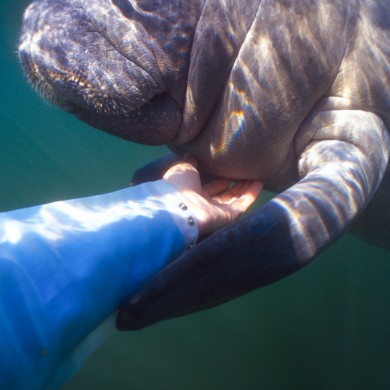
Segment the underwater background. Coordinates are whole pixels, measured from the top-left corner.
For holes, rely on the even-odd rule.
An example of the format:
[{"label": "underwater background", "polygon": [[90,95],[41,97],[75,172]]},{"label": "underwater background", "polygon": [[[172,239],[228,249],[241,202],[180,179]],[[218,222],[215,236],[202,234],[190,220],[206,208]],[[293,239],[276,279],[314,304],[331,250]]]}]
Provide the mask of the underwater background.
[{"label": "underwater background", "polygon": [[[390,252],[379,249],[347,235],[304,269],[292,276],[214,309],[181,318],[163,322],[141,331],[117,334],[102,346],[89,360],[76,377],[65,386],[66,390],[87,388],[96,389],[221,389],[225,390],[276,389],[361,389],[380,390],[390,389]],[[0,8],[0,212],[57,200],[109,192],[127,186],[134,170],[166,152],[165,147],[148,147],[132,144],[91,128],[58,109],[47,104],[25,81],[19,65],[16,51],[22,13],[29,0],[1,0]]]}]

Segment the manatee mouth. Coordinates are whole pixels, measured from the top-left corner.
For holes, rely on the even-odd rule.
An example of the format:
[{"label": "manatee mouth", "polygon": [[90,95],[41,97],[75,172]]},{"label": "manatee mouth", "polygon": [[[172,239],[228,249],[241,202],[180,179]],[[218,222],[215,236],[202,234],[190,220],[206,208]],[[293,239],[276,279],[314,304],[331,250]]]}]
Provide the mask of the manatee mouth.
[{"label": "manatee mouth", "polygon": [[[165,83],[153,54],[142,41],[137,47],[133,42],[138,37],[131,37],[131,31],[126,32],[125,38],[129,43],[127,52],[122,48],[125,32],[116,40],[108,35],[106,31],[117,27],[101,24],[98,13],[105,11],[92,6],[88,7],[88,13],[80,0],[41,0],[31,4],[25,12],[19,48],[19,55],[22,66],[29,80],[45,98],[93,126],[118,136],[132,141],[149,144],[159,144],[168,143],[177,135],[181,118],[181,108],[169,94]],[[132,23],[126,23],[127,29]]]}]

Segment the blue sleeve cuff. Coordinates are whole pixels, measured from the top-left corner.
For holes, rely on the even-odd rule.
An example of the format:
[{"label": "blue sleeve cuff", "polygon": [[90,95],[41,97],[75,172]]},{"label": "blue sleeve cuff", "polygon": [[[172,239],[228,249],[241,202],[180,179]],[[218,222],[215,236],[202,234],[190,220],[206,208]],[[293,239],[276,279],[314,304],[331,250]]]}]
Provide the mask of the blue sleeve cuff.
[{"label": "blue sleeve cuff", "polygon": [[159,197],[165,204],[166,209],[171,215],[177,225],[182,233],[185,241],[186,249],[190,249],[196,244],[199,234],[199,230],[196,218],[193,212],[188,205],[186,200],[177,188],[164,180],[155,182],[159,186],[155,188],[159,192]]},{"label": "blue sleeve cuff", "polygon": [[[45,385],[54,386],[61,384],[74,373],[89,354],[99,345],[109,332],[111,322],[107,320],[102,328],[97,326],[118,308],[122,301],[137,290],[145,281],[159,271],[170,261],[196,242],[198,231],[196,222],[179,191],[167,182],[161,180],[103,195],[58,202],[0,214],[0,274],[2,281],[0,288],[0,334],[0,388],[41,388]],[[98,332],[93,332],[98,327]]]}]

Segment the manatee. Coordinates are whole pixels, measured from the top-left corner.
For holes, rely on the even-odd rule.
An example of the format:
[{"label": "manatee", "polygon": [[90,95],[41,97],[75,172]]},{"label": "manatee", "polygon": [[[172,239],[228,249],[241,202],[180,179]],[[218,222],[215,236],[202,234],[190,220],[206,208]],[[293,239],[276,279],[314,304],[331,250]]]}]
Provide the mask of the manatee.
[{"label": "manatee", "polygon": [[117,321],[118,329],[138,329],[161,320],[212,307],[296,272],[352,228],[360,235],[375,244],[389,247],[390,229],[390,169],[388,164],[390,139],[390,6],[388,0],[248,0],[244,2],[229,0],[142,0],[39,0],[32,3],[25,12],[19,48],[20,60],[28,79],[46,98],[92,126],[128,140],[149,145],[167,144],[175,155],[154,163],[138,172],[136,180],[150,180],[158,176],[166,165],[188,153],[196,157],[203,173],[235,179],[264,180],[266,188],[277,193],[275,197],[243,218],[202,241],[153,277],[139,292],[121,307]]}]

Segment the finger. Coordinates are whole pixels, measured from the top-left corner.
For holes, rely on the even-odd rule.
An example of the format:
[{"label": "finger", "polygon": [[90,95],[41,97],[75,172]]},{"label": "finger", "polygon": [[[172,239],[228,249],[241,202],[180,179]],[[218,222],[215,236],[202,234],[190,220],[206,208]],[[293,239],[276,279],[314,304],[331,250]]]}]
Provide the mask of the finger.
[{"label": "finger", "polygon": [[234,184],[236,185],[227,187],[224,191],[221,191],[212,196],[213,201],[220,203],[228,203],[233,199],[237,198],[237,196],[241,196],[244,192],[243,191],[243,183],[239,182]]},{"label": "finger", "polygon": [[213,197],[213,200],[222,203],[230,204],[249,191],[250,193],[253,181],[239,181],[232,187],[231,187],[226,191],[221,194],[218,195]]},{"label": "finger", "polygon": [[229,184],[230,185],[232,181],[229,179],[222,178],[218,178],[207,184],[202,187],[202,194],[205,194],[210,197],[216,196],[222,193],[229,188]]},{"label": "finger", "polygon": [[214,205],[213,220],[207,224],[207,228],[204,233],[212,232],[223,227],[229,223],[233,221],[241,214],[245,212],[248,208],[255,200],[260,193],[264,183],[257,181],[253,182],[244,182],[239,185],[245,187],[245,192],[238,197],[233,196],[234,201],[231,202],[231,204],[223,203]]},{"label": "finger", "polygon": [[188,172],[192,172],[196,171],[197,173],[197,170],[194,165],[188,162],[179,161],[170,167],[166,172],[162,178],[166,179],[166,177],[170,177],[172,175],[176,175],[185,174]]},{"label": "finger", "polygon": [[179,191],[194,191],[200,194],[201,186],[199,174],[196,168],[192,164],[182,162],[173,166],[167,171],[163,177],[163,179],[174,185]]},{"label": "finger", "polygon": [[263,183],[258,181],[257,181],[250,183],[245,192],[239,197],[232,202],[230,203],[230,207],[234,210],[239,213],[242,213],[246,211],[253,203],[259,195],[263,187]]}]

